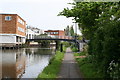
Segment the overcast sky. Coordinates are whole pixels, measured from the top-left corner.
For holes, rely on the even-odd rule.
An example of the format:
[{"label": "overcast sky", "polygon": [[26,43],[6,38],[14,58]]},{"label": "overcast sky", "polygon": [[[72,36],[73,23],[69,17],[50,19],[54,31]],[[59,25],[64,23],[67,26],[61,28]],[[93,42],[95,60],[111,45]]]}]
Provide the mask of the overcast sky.
[{"label": "overcast sky", "polygon": [[[27,24],[32,26],[37,27],[44,30],[62,30],[68,25],[74,25],[74,24],[71,18],[67,18],[63,16],[57,16],[63,9],[67,7],[71,8],[71,5],[70,5],[66,3],[70,3],[74,1],[72,0],[0,0],[0,13],[12,13],[10,14],[14,13],[19,15],[25,20]],[[78,32],[79,34],[79,31]]]}]

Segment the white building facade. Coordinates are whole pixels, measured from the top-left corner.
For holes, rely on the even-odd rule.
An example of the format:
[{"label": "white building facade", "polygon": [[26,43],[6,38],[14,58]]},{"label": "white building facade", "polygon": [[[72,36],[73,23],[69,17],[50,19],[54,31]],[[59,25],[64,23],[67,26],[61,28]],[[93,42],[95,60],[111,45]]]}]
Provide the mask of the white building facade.
[{"label": "white building facade", "polygon": [[34,27],[28,26],[27,25],[26,36],[27,34],[26,38],[29,39],[34,39],[35,36],[39,35],[44,33],[44,31],[40,29]]}]

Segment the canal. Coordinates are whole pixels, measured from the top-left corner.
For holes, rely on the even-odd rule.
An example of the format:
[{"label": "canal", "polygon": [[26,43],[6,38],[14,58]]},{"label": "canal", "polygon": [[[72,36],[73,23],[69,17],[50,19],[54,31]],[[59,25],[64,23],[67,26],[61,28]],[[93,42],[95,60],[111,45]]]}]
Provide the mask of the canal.
[{"label": "canal", "polygon": [[49,63],[50,58],[55,54],[55,50],[54,49],[46,48],[20,48],[22,49],[8,50],[4,50],[0,51],[0,53],[2,56],[2,65],[0,63],[0,66],[2,66],[2,74],[2,78],[36,78]]}]

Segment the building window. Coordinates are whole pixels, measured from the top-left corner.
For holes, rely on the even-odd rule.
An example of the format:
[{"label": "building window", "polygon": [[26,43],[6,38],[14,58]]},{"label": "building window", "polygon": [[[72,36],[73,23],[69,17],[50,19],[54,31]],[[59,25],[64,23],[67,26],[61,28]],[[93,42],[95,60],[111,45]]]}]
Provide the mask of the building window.
[{"label": "building window", "polygon": [[54,32],[51,32],[51,34],[54,34]]},{"label": "building window", "polygon": [[50,34],[50,32],[45,32],[48,34]]},{"label": "building window", "polygon": [[31,34],[29,34],[29,39],[31,39]]},{"label": "building window", "polygon": [[58,32],[54,32],[54,34],[58,34]]},{"label": "building window", "polygon": [[34,39],[34,35],[32,35],[32,39]]},{"label": "building window", "polygon": [[24,25],[24,21],[19,18],[18,17],[18,22],[23,25]]},{"label": "building window", "polygon": [[28,38],[28,33],[27,35],[27,40]]},{"label": "building window", "polygon": [[24,29],[20,27],[18,27],[18,29],[20,32],[24,32]]},{"label": "building window", "polygon": [[18,36],[16,36],[16,42],[18,42]]},{"label": "building window", "polygon": [[19,42],[21,42],[21,37],[19,37]]},{"label": "building window", "polygon": [[11,16],[5,16],[5,20],[9,21],[13,18]]},{"label": "building window", "polygon": [[52,34],[58,34],[58,32],[52,32]]}]

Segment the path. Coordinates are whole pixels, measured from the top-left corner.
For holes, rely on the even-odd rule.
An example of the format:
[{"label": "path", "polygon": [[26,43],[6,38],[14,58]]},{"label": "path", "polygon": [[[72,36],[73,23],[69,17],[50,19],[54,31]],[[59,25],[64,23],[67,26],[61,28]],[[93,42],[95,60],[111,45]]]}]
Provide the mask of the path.
[{"label": "path", "polygon": [[61,67],[59,75],[58,73],[58,78],[81,78],[79,70],[79,67],[78,67],[76,62],[75,61],[74,56],[70,48],[67,48],[66,53],[65,53],[63,61]]}]

